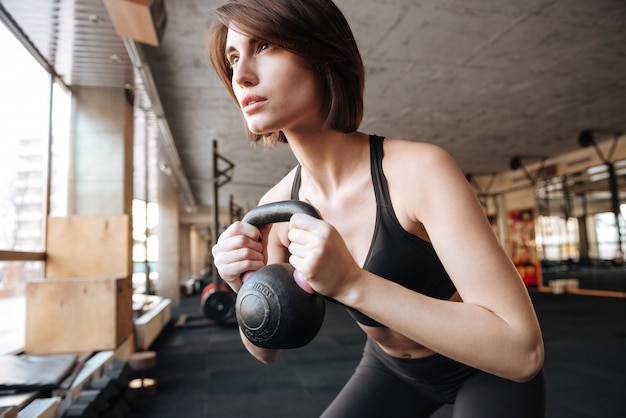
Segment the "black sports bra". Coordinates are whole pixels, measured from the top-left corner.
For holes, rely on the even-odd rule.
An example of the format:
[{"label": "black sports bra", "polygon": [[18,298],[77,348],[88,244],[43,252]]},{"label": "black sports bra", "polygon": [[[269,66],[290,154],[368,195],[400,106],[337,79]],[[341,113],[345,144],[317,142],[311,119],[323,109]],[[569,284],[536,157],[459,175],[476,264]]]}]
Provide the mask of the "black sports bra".
[{"label": "black sports bra", "polygon": [[[428,296],[440,299],[449,299],[456,291],[455,287],[440,261],[431,243],[421,239],[405,230],[399,222],[392,207],[385,177],[382,169],[383,149],[383,138],[370,134],[370,149],[371,173],[377,206],[375,230],[368,254],[363,266],[365,270],[415,291]],[[361,324],[374,327],[386,327],[356,310],[346,307],[353,318]],[[291,199],[298,199],[300,183],[301,167],[297,166],[291,193]]]}]

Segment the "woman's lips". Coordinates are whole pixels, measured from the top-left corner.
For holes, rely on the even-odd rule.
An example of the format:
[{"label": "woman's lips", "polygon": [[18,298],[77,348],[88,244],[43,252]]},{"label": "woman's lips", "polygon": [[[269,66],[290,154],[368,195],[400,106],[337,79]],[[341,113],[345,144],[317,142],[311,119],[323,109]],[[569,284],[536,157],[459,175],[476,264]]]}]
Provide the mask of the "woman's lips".
[{"label": "woman's lips", "polygon": [[266,98],[259,96],[246,96],[242,101],[241,105],[243,110],[247,113],[252,112],[256,110],[262,106],[267,102]]}]

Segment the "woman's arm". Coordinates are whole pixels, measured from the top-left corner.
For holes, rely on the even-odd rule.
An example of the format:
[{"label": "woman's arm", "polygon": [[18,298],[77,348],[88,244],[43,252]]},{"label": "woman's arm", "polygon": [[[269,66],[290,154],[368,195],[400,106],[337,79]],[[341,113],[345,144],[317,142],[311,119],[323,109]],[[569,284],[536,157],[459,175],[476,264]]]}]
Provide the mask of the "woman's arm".
[{"label": "woman's arm", "polygon": [[461,296],[463,303],[436,300],[406,291],[399,286],[388,286],[378,278],[367,277],[362,282],[363,288],[355,293],[355,308],[435,351],[475,367],[512,380],[523,381],[532,378],[542,366],[544,357],[542,337],[536,316],[527,291],[515,267],[497,240],[471,187],[453,159],[444,151],[435,146],[392,142],[388,154],[391,159],[386,166],[409,167],[410,173],[389,170],[390,186],[404,191],[406,213],[423,224],[439,257]]},{"label": "woman's arm", "polygon": [[[450,156],[438,147],[398,141],[385,146],[385,171],[396,213],[400,213],[416,225],[423,223],[436,251],[462,298],[462,303],[434,299],[415,292],[363,270],[351,260],[343,242],[332,227],[304,217],[293,217],[293,240],[299,240],[293,250],[305,258],[293,257],[292,264],[303,271],[314,289],[358,310],[433,351],[482,370],[516,381],[527,381],[539,371],[543,363],[543,344],[539,325],[526,289],[512,263],[496,239],[474,192]],[[312,239],[301,236],[304,230],[313,231],[319,242],[304,252],[298,246]],[[401,202],[403,207],[396,207],[395,202]],[[333,275],[334,270],[343,277]],[[312,261],[315,256],[319,265]]]}]

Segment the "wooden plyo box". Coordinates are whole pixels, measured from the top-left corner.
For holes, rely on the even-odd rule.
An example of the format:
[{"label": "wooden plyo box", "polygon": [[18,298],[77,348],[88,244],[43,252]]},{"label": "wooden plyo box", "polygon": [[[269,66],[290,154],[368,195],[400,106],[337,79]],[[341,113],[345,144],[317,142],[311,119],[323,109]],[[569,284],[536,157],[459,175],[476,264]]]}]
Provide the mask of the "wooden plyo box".
[{"label": "wooden plyo box", "polygon": [[114,216],[90,216],[50,217],[48,223],[45,279],[26,282],[26,322],[25,351],[30,354],[53,354],[113,350],[133,334],[132,285],[130,274],[132,264],[130,223],[128,215]]},{"label": "wooden plyo box", "polygon": [[25,352],[37,355],[113,350],[127,339],[133,333],[132,284],[130,277],[122,278],[96,278],[50,279],[31,281],[26,284],[26,321]]},{"label": "wooden plyo box", "polygon": [[88,216],[48,217],[48,225],[46,251],[46,278],[114,277],[126,277],[130,275],[132,270],[131,241],[131,229],[129,216],[125,215],[118,216]]},{"label": "wooden plyo box", "polygon": [[159,46],[160,40],[163,34],[167,21],[167,15],[165,7],[165,0],[104,0],[105,6],[118,35],[123,37],[127,37],[139,42],[145,43],[154,46]]}]

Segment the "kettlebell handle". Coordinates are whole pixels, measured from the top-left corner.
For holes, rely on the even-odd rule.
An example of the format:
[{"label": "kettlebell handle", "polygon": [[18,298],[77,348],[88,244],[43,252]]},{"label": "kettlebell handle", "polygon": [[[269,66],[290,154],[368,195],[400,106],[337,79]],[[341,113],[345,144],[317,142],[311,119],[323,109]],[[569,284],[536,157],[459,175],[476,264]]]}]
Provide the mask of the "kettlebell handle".
[{"label": "kettlebell handle", "polygon": [[253,225],[258,228],[265,225],[273,223],[290,221],[288,220],[296,213],[303,213],[321,219],[320,215],[314,207],[306,202],[297,200],[287,200],[274,202],[258,206],[249,211],[243,218],[242,221]]},{"label": "kettlebell handle", "polygon": [[[267,265],[251,274],[242,285],[238,293],[235,307],[238,324],[244,335],[256,346],[272,349],[296,348],[308,344],[318,332],[323,322],[325,311],[324,298],[309,287],[310,291],[306,289],[296,279],[294,267],[287,262]],[[322,219],[315,208],[303,201],[290,200],[270,203],[256,207],[246,214],[242,220],[258,228],[268,224],[288,221],[296,213],[303,213]]]}]

